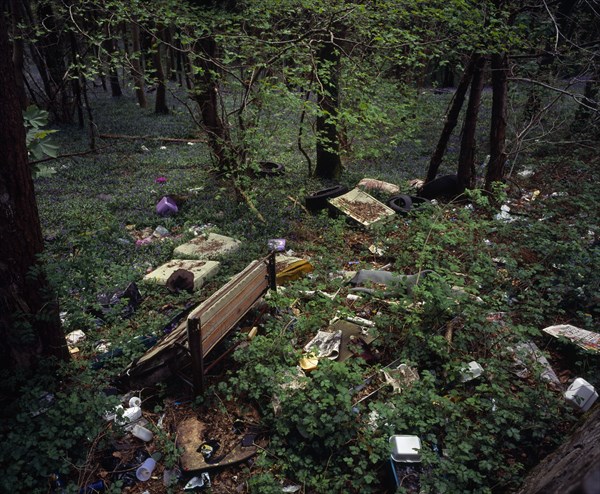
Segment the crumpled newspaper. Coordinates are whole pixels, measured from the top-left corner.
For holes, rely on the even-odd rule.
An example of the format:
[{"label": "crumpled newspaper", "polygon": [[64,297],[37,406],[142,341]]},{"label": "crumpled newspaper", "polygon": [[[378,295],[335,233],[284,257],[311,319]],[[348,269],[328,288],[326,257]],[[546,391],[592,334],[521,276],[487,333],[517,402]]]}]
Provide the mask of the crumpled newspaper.
[{"label": "crumpled newspaper", "polygon": [[410,386],[413,382],[418,381],[420,377],[417,370],[408,366],[405,364],[400,364],[397,368],[387,369],[382,369],[386,382],[391,385],[395,393],[400,393],[404,390],[402,389]]},{"label": "crumpled newspaper", "polygon": [[319,358],[327,358],[334,360],[339,356],[339,352],[342,335],[342,331],[329,332],[325,331],[318,331],[317,335],[308,343],[304,346],[304,352],[311,354]]}]

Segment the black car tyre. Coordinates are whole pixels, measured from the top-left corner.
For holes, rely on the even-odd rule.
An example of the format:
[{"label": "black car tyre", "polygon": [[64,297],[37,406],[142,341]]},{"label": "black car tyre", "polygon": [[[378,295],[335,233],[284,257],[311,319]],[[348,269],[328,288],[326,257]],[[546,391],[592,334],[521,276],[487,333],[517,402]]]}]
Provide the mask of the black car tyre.
[{"label": "black car tyre", "polygon": [[341,185],[337,185],[328,188],[322,189],[310,195],[305,197],[305,203],[306,209],[312,212],[317,212],[328,207],[327,199],[334,198],[344,194],[348,191],[348,187]]},{"label": "black car tyre", "polygon": [[285,166],[282,164],[267,161],[263,161],[259,163],[259,169],[258,176],[263,177],[267,177],[278,176],[283,174],[285,170]]},{"label": "black car tyre", "polygon": [[406,215],[412,209],[413,203],[411,197],[407,195],[397,195],[390,198],[387,203],[389,207],[399,214]]}]

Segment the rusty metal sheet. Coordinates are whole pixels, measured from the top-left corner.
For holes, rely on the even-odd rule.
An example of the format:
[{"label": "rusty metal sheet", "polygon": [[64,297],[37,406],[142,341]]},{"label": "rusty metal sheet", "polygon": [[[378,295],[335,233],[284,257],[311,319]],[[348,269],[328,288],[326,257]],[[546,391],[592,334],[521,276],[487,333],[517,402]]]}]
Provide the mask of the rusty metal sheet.
[{"label": "rusty metal sheet", "polygon": [[198,450],[203,441],[205,435],[206,425],[195,417],[188,417],[181,422],[177,427],[177,444],[181,451],[180,461],[183,471],[187,474],[221,468],[225,466],[229,466],[243,461],[248,459],[257,453],[257,447],[253,445],[249,446],[243,446],[240,442],[219,461],[214,463],[207,463],[204,457]]}]

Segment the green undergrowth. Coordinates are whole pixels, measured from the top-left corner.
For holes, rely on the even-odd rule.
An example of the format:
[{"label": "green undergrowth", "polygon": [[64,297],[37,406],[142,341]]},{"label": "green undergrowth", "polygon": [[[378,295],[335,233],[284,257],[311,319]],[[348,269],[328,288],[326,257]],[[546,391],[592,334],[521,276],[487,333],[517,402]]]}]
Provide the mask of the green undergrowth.
[{"label": "green undergrowth", "polygon": [[[267,239],[284,237],[295,254],[310,259],[316,270],[270,297],[271,315],[261,324],[259,335],[227,362],[230,371],[209,390],[199,413],[213,413],[219,396],[258,410],[267,444],[249,473],[249,492],[280,493],[282,485],[299,484],[306,493],[382,492],[389,483],[389,435],[416,434],[423,443],[419,476],[422,492],[506,492],[517,487],[528,469],[563,440],[578,417],[565,403],[560,390],[539,378],[540,369],[530,362],[528,378],[515,376],[510,347],[532,340],[544,351],[560,376],[582,377],[598,387],[597,356],[542,334],[541,328],[562,322],[595,331],[599,288],[597,157],[575,153],[527,155],[535,175],[490,198],[478,191],[453,203],[425,206],[409,216],[396,216],[365,231],[341,218],[308,215],[302,206],[305,195],[327,185],[307,176],[307,163],[292,147],[297,135],[287,126],[271,148],[268,140],[255,158],[281,162],[287,167],[283,176],[262,178],[247,172],[236,179],[252,205],[266,219],[264,223],[228,181],[214,176],[209,151],[203,143],[102,138],[98,153],[52,161],[53,173],[35,180],[45,242],[47,274],[59,298],[65,333],[80,329],[87,334],[77,357],[53,378],[18,376],[3,381],[4,392],[23,396],[4,412],[0,460],[7,467],[0,478],[2,490],[48,492],[50,475],[60,472],[74,491],[98,477],[96,457],[117,435],[101,418],[117,401],[106,390],[132,359],[144,353],[143,338],[160,336],[164,325],[187,306],[208,296],[253,260],[267,254]],[[384,149],[347,156],[343,183],[351,187],[365,175],[396,183],[409,193],[407,180],[422,175],[442,119],[426,118],[429,113],[443,114],[449,95],[424,94],[415,112],[411,138],[393,142],[402,132],[391,132]],[[242,240],[241,250],[222,260],[220,273],[197,294],[170,294],[164,288],[140,283],[144,273],[170,259],[174,247],[193,237],[190,228],[211,225],[213,231]],[[373,360],[323,361],[308,375],[297,372],[302,347],[337,315],[366,317],[374,322]],[[98,94],[97,124],[101,133],[194,139],[197,135],[181,107],[165,118],[135,107],[132,97],[116,103]],[[384,267],[402,275],[431,270],[414,289],[398,286],[347,302],[348,287],[338,271]],[[421,378],[397,394],[380,380],[380,369],[394,361],[415,368]],[[131,282],[137,283],[144,298],[130,317],[124,317],[124,304],[103,308],[98,296],[123,289]],[[53,136],[65,153],[84,150],[86,130],[62,128]],[[153,207],[167,193],[178,197],[180,212],[169,219],[157,216]],[[171,235],[146,245],[136,245],[136,231],[166,227]],[[475,359],[485,370],[475,381],[460,382],[461,368]],[[171,463],[177,455],[174,439],[165,432],[158,443]],[[99,367],[95,365],[99,343],[109,343],[116,352]],[[513,222],[494,220],[500,204],[510,204]],[[306,290],[321,290],[337,297],[306,296]],[[272,136],[276,120],[263,123]],[[378,256],[368,249],[373,245],[383,252]],[[456,141],[451,142],[450,157],[456,153]],[[169,393],[160,382],[160,397]],[[409,480],[405,492],[416,492]],[[120,483],[108,487],[119,493]]]}]

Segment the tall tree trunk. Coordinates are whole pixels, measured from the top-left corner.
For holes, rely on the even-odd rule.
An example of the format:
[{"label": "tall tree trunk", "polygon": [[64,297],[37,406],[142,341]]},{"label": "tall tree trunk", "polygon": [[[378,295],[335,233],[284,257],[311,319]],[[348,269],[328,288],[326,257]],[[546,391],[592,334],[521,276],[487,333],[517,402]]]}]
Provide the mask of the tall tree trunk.
[{"label": "tall tree trunk", "polygon": [[112,60],[114,54],[116,50],[116,41],[111,37],[110,27],[107,23],[104,28],[104,35],[106,39],[101,43],[108,56],[108,61],[107,59],[108,67],[109,81],[111,89],[111,93],[112,97],[122,97],[122,91],[117,70]]},{"label": "tall tree trunk", "polygon": [[167,79],[173,82],[177,82],[177,55],[175,47],[175,43],[173,34],[174,32],[174,27],[170,26],[164,30],[165,36],[165,41],[169,44],[166,48],[167,52],[166,61],[166,75]]},{"label": "tall tree trunk", "polygon": [[435,150],[431,158],[425,181],[426,183],[434,180],[436,176],[446,150],[449,139],[458,121],[458,118],[464,102],[467,90],[471,81],[475,64],[475,59],[472,55],[466,66],[453,98],[451,106],[446,116],[444,126]]},{"label": "tall tree trunk", "polygon": [[[76,75],[78,77],[73,77],[71,81],[73,92],[75,96],[75,100],[77,112],[78,120],[78,126],[83,129],[84,123],[83,104],[81,92],[81,78],[79,73],[79,69],[75,69]],[[74,67],[78,67],[77,62],[77,44],[74,32],[70,31],[69,35],[71,47],[71,52],[72,60]]]},{"label": "tall tree trunk", "polygon": [[195,85],[193,97],[199,107],[204,128],[208,135],[208,143],[217,162],[217,166],[220,172],[230,171],[237,168],[233,158],[227,151],[227,146],[231,144],[229,132],[219,115],[218,82],[214,74],[220,70],[215,62],[217,55],[217,46],[213,36],[208,36],[198,41],[203,53],[199,61],[201,72],[194,79]]},{"label": "tall tree trunk", "polygon": [[44,62],[48,69],[49,83],[49,88],[47,88],[48,108],[56,120],[60,122],[68,123],[72,122],[73,111],[72,104],[72,99],[68,88],[66,75],[67,71],[65,60],[65,51],[63,45],[63,39],[60,35],[61,29],[57,26],[56,19],[50,3],[41,3],[38,7],[38,13],[39,21],[43,24],[45,31],[40,40],[39,48]]},{"label": "tall tree trunk", "polygon": [[459,155],[458,170],[457,174],[461,188],[472,188],[474,184],[475,174],[476,131],[479,110],[483,85],[483,72],[485,64],[485,57],[481,56],[476,56],[475,65],[472,78],[468,104],[465,116],[462,132],[461,146]]},{"label": "tall tree trunk", "polygon": [[[13,62],[15,69],[15,79],[20,105],[23,110],[27,108],[28,104],[27,95],[25,89],[24,72],[24,39],[20,36],[16,36],[13,42]],[[23,6],[21,0],[10,0],[10,3],[12,15],[12,21],[13,33],[16,35],[18,32],[18,26],[23,20]]]},{"label": "tall tree trunk", "polygon": [[597,404],[589,413],[586,418],[558,449],[549,455],[528,473],[518,494],[597,494],[600,490],[600,447],[600,408]]},{"label": "tall tree trunk", "polygon": [[507,120],[508,76],[508,58],[506,54],[494,54],[491,59],[492,81],[492,87],[493,93],[490,138],[490,158],[486,175],[485,189],[491,191],[492,183],[496,181],[501,181],[504,177],[504,171],[506,160],[506,136]]},{"label": "tall tree trunk", "polygon": [[40,271],[37,256],[43,249],[43,241],[31,174],[28,163],[25,142],[25,132],[12,60],[12,49],[8,39],[5,11],[6,1],[0,2],[0,116],[0,199],[0,336],[2,343],[0,347],[0,368],[33,368],[40,357],[54,356],[64,360],[69,358],[64,335],[61,329],[57,303],[53,300],[45,300],[42,294],[48,290],[48,283]]},{"label": "tall tree trunk", "polygon": [[131,23],[132,49],[133,52],[131,57],[132,71],[132,76],[134,83],[136,96],[138,104],[141,108],[146,108],[147,104],[144,87],[144,75],[142,70],[141,57],[142,57],[141,50],[140,36],[139,27],[136,21]]},{"label": "tall tree trunk", "polygon": [[[161,54],[161,46],[162,44],[160,39],[156,40],[156,45],[153,56],[153,60],[155,68],[157,83],[157,88],[155,102],[155,113],[160,114],[168,114],[169,111],[166,100],[166,87],[165,76]],[[162,34],[165,30],[160,30]]]},{"label": "tall tree trunk", "polygon": [[316,155],[315,176],[327,179],[337,179],[341,174],[342,168],[340,154],[340,145],[338,135],[337,122],[339,98],[339,85],[340,53],[332,42],[326,40],[318,50],[316,55],[318,75],[323,89],[319,102],[319,113],[316,123],[317,140],[316,149]]}]

